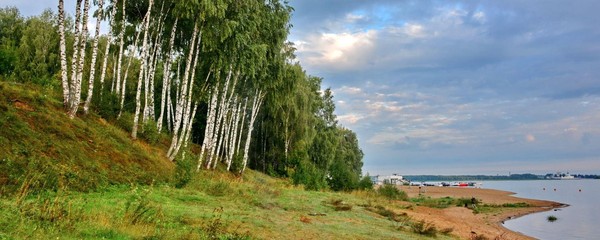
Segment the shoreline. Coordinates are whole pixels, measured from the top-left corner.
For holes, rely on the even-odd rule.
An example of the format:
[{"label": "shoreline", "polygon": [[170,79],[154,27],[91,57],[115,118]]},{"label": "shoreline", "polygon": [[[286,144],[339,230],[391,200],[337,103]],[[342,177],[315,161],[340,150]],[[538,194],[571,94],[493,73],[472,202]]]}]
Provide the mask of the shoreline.
[{"label": "shoreline", "polygon": [[433,222],[437,227],[454,229],[452,233],[463,239],[469,239],[476,235],[482,235],[490,239],[536,239],[522,233],[513,231],[503,226],[504,221],[512,220],[530,214],[549,211],[560,208],[568,207],[567,204],[544,200],[531,199],[515,197],[513,192],[492,189],[465,187],[438,187],[398,186],[399,189],[406,192],[409,197],[418,197],[419,193],[423,196],[434,198],[452,197],[453,198],[470,198],[475,197],[483,204],[527,203],[530,207],[504,208],[499,208],[497,212],[483,213],[476,214],[470,209],[463,207],[451,207],[443,209],[436,209],[418,206],[406,213],[417,219],[422,219]]}]

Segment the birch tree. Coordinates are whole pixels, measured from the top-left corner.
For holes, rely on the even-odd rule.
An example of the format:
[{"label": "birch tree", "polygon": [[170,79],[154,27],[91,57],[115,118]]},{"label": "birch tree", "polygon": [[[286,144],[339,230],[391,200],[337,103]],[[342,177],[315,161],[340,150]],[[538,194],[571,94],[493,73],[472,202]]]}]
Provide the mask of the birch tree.
[{"label": "birch tree", "polygon": [[63,105],[65,108],[69,108],[70,98],[70,91],[68,75],[68,70],[66,52],[65,28],[64,23],[65,14],[64,5],[64,0],[59,0],[58,9],[58,27],[60,42],[60,50],[61,72],[61,76],[63,92]]},{"label": "birch tree", "polygon": [[[98,11],[96,25],[95,35],[93,44],[92,49],[92,57],[90,67],[90,72],[88,84],[88,91],[86,99],[84,106],[84,113],[87,114],[89,109],[90,104],[92,99],[94,84],[95,73],[96,67],[95,68],[97,55],[99,37],[100,33],[101,17],[103,14],[103,8],[104,0],[99,0],[98,5]],[[109,45],[111,43],[106,43]]]},{"label": "birch tree", "polygon": [[138,127],[139,117],[141,106],[140,97],[141,93],[141,89],[144,77],[144,75],[148,62],[147,57],[148,45],[147,47],[148,35],[148,31],[150,20],[151,12],[153,4],[153,0],[149,0],[149,6],[146,14],[143,31],[144,31],[144,37],[142,41],[142,52],[140,58],[142,59],[142,63],[140,66],[140,70],[138,78],[137,88],[136,95],[136,107],[132,129],[132,133],[131,135],[133,139],[137,139],[137,131]]}]

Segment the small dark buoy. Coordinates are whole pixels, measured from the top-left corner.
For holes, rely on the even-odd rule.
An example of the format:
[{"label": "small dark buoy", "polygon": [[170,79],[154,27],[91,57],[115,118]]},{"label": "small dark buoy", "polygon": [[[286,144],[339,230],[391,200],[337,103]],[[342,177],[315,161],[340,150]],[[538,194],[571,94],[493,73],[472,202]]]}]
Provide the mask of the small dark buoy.
[{"label": "small dark buoy", "polygon": [[556,191],[556,188],[554,188],[554,191]]},{"label": "small dark buoy", "polygon": [[547,188],[543,188],[544,192],[546,189]]},{"label": "small dark buoy", "polygon": [[579,192],[582,192],[581,188],[580,190],[579,188]]}]

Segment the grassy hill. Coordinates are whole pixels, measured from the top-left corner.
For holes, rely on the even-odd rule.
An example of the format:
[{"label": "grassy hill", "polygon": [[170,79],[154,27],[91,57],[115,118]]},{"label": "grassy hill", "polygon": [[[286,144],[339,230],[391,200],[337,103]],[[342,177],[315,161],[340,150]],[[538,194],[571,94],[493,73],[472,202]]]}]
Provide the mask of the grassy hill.
[{"label": "grassy hill", "polygon": [[373,191],[348,193],[306,191],[300,186],[293,186],[289,179],[278,179],[250,170],[241,177],[222,171],[203,171],[193,175],[187,185],[177,187],[176,165],[164,157],[168,139],[163,136],[157,144],[131,140],[123,129],[127,123],[108,122],[93,114],[69,120],[56,93],[39,87],[0,82],[0,239],[416,239],[429,238],[437,233],[437,239],[455,239],[452,235],[442,234],[440,230],[427,231],[427,224],[413,220],[400,210],[407,207],[406,203],[387,200]]}]

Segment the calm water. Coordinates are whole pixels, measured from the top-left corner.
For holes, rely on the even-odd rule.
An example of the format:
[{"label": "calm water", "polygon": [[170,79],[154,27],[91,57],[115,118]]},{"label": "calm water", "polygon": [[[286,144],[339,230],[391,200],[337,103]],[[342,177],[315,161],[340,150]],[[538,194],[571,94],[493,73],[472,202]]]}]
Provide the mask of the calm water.
[{"label": "calm water", "polygon": [[[537,181],[496,181],[484,182],[482,187],[509,191],[518,193],[514,196],[537,199],[548,200],[568,204],[571,206],[554,211],[550,211],[527,215],[510,221],[506,221],[504,226],[512,230],[540,239],[600,239],[600,180],[541,180]],[[557,216],[558,220],[554,222],[548,222],[547,217],[551,215]]]}]

